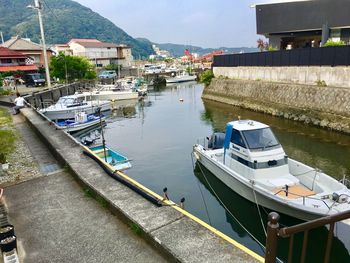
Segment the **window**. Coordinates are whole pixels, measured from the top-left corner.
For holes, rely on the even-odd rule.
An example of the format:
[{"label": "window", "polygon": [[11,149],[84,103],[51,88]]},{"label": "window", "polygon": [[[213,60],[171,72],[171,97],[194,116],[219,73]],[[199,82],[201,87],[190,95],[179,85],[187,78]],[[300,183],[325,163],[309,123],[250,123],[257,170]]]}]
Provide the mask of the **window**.
[{"label": "window", "polygon": [[249,148],[252,149],[260,149],[264,150],[271,147],[278,146],[279,144],[278,140],[276,138],[270,128],[262,128],[264,129],[248,130],[242,132],[244,136]]},{"label": "window", "polygon": [[238,130],[234,129],[232,131],[231,142],[239,146],[246,148],[246,146],[244,142],[243,138],[241,134]]},{"label": "window", "polygon": [[1,64],[11,64],[12,63],[12,59],[1,59]]}]

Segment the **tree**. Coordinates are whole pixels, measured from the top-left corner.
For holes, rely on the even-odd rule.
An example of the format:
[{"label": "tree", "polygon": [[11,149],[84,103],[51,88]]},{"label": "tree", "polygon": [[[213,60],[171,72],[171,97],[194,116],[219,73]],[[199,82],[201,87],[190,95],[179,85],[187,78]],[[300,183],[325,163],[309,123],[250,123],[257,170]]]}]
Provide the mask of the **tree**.
[{"label": "tree", "polygon": [[50,69],[52,76],[63,80],[67,78],[68,81],[86,79],[92,79],[96,78],[96,74],[94,66],[84,57],[74,56],[65,55],[62,51],[58,56],[51,58]]},{"label": "tree", "polygon": [[257,48],[259,48],[261,52],[265,50],[268,50],[269,45],[268,42],[264,41],[263,39],[259,38],[257,41]]}]

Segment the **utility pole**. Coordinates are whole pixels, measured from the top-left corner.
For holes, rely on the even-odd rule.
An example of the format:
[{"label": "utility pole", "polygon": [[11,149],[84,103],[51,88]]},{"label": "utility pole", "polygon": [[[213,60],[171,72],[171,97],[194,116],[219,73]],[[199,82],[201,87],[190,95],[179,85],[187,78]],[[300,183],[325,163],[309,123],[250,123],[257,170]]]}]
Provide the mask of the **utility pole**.
[{"label": "utility pole", "polygon": [[38,12],[39,23],[40,27],[42,43],[44,56],[44,63],[46,76],[47,84],[49,89],[51,88],[51,84],[49,68],[48,63],[47,51],[45,41],[44,28],[43,26],[42,15],[41,13],[43,8],[42,4],[40,0],[34,0],[34,6],[29,5],[28,8],[32,8],[37,10]]}]

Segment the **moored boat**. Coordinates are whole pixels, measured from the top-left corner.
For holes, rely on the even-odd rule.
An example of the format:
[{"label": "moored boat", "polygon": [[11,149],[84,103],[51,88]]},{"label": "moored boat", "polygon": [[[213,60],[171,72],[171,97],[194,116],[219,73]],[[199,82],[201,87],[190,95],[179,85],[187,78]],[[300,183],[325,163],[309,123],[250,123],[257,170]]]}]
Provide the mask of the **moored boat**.
[{"label": "moored boat", "polygon": [[74,119],[76,113],[84,111],[88,114],[95,113],[97,109],[104,111],[111,110],[111,106],[109,101],[86,101],[83,96],[71,95],[69,96],[64,96],[59,99],[55,104],[50,106],[46,108],[40,109],[40,112],[47,116],[50,120],[59,120]]},{"label": "moored boat", "polygon": [[98,161],[105,165],[108,169],[109,168],[113,169],[112,172],[117,171],[115,170],[122,171],[128,169],[132,167],[131,163],[129,159],[123,155],[107,146],[99,145],[98,146],[94,146],[89,148],[85,147],[84,147],[87,152],[91,154],[92,153],[94,157],[98,159]]},{"label": "moored boat", "polygon": [[344,185],[333,178],[320,171],[288,157],[269,126],[259,122],[250,120],[240,120],[227,123],[226,134],[215,133],[209,140],[205,139],[203,144],[198,143],[194,145],[193,149],[196,159],[219,179],[234,191],[246,199],[275,211],[304,220],[309,220],[350,210],[350,190]]},{"label": "moored boat", "polygon": [[90,91],[78,92],[76,94],[77,96],[82,97],[89,101],[90,100],[124,100],[137,99],[139,95],[138,92],[132,89],[128,86],[128,87],[123,86],[123,84],[119,83],[115,84],[109,85],[99,85],[94,89]]},{"label": "moored boat", "polygon": [[59,130],[60,129],[65,130],[68,132],[74,132],[100,125],[101,121],[103,122],[105,121],[105,117],[101,117],[101,120],[100,119],[100,116],[98,116],[94,114],[87,114],[84,112],[81,112],[77,113],[74,120],[72,119],[64,120],[55,122]]},{"label": "moored boat", "polygon": [[196,80],[197,77],[194,75],[189,75],[189,74],[184,72],[184,73],[181,74],[174,77],[168,78],[166,79],[166,83],[176,83],[187,82]]}]

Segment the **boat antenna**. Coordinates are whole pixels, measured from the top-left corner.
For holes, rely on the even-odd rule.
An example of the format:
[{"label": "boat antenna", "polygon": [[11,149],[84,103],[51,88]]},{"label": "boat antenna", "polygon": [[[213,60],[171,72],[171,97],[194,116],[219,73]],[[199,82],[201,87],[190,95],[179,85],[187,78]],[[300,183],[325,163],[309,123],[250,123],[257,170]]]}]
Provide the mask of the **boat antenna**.
[{"label": "boat antenna", "polygon": [[96,110],[96,112],[99,116],[101,130],[102,142],[103,149],[105,162],[107,162],[106,148],[104,134],[103,130],[102,117],[101,109],[99,106]]}]

